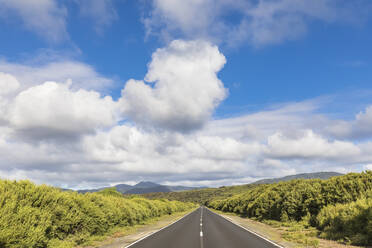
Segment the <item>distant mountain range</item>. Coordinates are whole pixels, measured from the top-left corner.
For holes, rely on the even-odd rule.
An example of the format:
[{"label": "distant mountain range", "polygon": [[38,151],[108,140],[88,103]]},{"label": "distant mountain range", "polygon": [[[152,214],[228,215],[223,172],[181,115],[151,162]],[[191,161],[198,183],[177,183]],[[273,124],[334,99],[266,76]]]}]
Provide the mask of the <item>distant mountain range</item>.
[{"label": "distant mountain range", "polygon": [[[165,193],[170,192],[178,192],[206,188],[204,187],[197,187],[177,186],[173,186],[163,185],[147,181],[143,181],[133,186],[126,184],[120,184],[113,186],[120,192],[124,194],[138,194],[157,193],[161,192]],[[344,174],[333,172],[317,172],[315,173],[306,173],[287,176],[279,178],[268,179],[264,179],[251,183],[254,184],[268,184],[291,180],[294,179],[327,179],[334,176],[340,176]],[[101,188],[93,189],[78,190],[79,193],[97,192],[106,188],[112,188],[110,187],[105,187]]]},{"label": "distant mountain range", "polygon": [[318,172],[314,173],[307,173],[292,175],[279,178],[267,179],[265,179],[259,180],[251,184],[270,184],[285,181],[289,181],[295,179],[327,179],[334,176],[339,176],[343,175],[343,174],[335,172]]},{"label": "distant mountain range", "polygon": [[[204,188],[202,187],[197,187],[177,186],[173,186],[163,185],[151,182],[145,181],[143,181],[133,186],[125,184],[119,184],[112,187],[114,187],[120,192],[126,194],[143,194],[147,193],[168,192],[176,192]],[[106,188],[112,188],[110,187],[102,187],[104,188],[90,189],[82,190],[78,190],[79,193],[96,192],[97,192]]]}]

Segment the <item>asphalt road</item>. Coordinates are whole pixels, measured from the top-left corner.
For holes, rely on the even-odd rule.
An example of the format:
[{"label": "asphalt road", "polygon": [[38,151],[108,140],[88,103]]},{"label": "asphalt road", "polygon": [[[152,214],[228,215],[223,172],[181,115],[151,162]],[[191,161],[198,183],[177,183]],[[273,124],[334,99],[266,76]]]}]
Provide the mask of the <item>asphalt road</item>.
[{"label": "asphalt road", "polygon": [[234,224],[222,217],[205,208],[200,208],[173,224],[127,247],[134,248],[251,248],[277,248],[280,247]]}]

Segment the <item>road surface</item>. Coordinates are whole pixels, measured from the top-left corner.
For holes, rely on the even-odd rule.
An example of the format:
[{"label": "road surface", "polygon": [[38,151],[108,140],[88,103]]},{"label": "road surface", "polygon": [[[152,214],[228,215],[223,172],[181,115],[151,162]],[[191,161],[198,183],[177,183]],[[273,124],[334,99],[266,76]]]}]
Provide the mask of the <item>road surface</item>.
[{"label": "road surface", "polygon": [[175,223],[127,247],[134,248],[251,248],[278,248],[279,246],[252,233],[216,214],[206,208],[201,207]]}]

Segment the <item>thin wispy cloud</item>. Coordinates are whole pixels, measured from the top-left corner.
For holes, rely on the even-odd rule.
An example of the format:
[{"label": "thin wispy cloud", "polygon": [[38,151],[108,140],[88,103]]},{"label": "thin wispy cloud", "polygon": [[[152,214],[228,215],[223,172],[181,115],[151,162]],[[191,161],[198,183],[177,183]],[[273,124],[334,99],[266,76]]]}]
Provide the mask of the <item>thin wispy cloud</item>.
[{"label": "thin wispy cloud", "polygon": [[68,12],[65,7],[54,0],[40,0],[34,1],[12,0],[0,0],[0,17],[5,18],[20,19],[24,28],[39,35],[49,41],[54,43],[63,41],[69,39],[69,37],[66,26],[66,19]]},{"label": "thin wispy cloud", "polygon": [[118,19],[118,15],[115,9],[114,4],[112,0],[75,0],[79,7],[81,16],[83,17],[90,18],[95,25],[94,26],[95,31],[100,34],[104,33],[105,28],[109,27],[112,23]]},{"label": "thin wispy cloud", "polygon": [[252,1],[243,1],[219,0],[215,1],[207,0],[172,1],[166,0],[152,0],[152,10],[145,14],[144,22],[148,35],[154,35],[158,36],[164,40],[170,40],[175,38],[202,39],[210,40],[216,43],[224,44],[230,46],[235,46],[247,43],[257,47],[261,47],[267,45],[281,43],[290,40],[295,40],[307,34],[309,23],[316,21],[328,24],[341,23],[353,23],[363,15],[365,15],[365,10],[356,1],[353,3],[347,3],[347,1],[329,0],[317,0],[313,1],[299,0],[286,0],[272,1],[268,0]]}]

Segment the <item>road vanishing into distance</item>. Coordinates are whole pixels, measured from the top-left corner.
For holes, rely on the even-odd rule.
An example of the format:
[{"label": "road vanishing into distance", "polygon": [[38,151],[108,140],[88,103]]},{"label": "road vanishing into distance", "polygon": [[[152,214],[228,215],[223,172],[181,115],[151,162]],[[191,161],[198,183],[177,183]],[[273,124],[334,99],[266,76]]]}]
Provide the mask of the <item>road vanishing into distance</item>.
[{"label": "road vanishing into distance", "polygon": [[258,236],[239,226],[233,223],[221,216],[211,211],[204,207],[201,207],[174,223],[149,236],[142,239],[126,247],[135,248],[251,248],[277,248],[281,246],[275,244],[270,241]]}]

